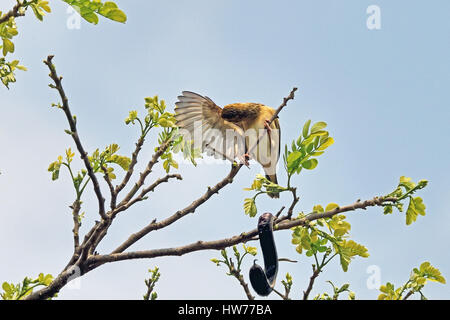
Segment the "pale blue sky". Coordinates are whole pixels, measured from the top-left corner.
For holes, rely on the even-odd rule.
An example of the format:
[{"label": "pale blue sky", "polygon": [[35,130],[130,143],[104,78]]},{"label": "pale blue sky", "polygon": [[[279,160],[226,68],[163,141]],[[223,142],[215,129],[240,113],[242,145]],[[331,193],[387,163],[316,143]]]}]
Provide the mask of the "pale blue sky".
[{"label": "pale blue sky", "polygon": [[[244,1],[116,1],[129,17],[125,26],[102,19],[97,27],[83,21],[79,30],[68,30],[66,5],[58,0],[51,0],[52,12],[41,24],[31,14],[18,20],[20,35],[16,39],[16,55],[30,71],[18,73],[18,81],[9,91],[0,87],[0,169],[0,249],[3,257],[0,266],[0,281],[20,281],[25,276],[34,276],[41,272],[57,274],[65,265],[72,251],[72,220],[68,207],[73,201],[73,192],[65,173],[58,182],[52,182],[46,167],[73,142],[63,131],[67,126],[63,113],[49,107],[59,99],[48,87],[48,71],[41,61],[49,54],[54,54],[58,72],[62,75],[73,113],[77,115],[80,134],[88,151],[116,142],[124,153],[131,153],[138,132],[122,122],[130,109],[142,110],[144,97],[158,94],[172,106],[181,90],[192,90],[208,96],[220,105],[236,102],[254,101],[277,107],[294,85],[300,87],[296,97],[280,115],[283,145],[297,137],[305,120],[326,121],[336,142],[321,158],[317,169],[295,178],[301,199],[297,210],[309,211],[313,205],[334,202],[343,205],[391,192],[402,175],[429,180],[430,184],[421,194],[427,207],[427,216],[406,227],[403,213],[384,217],[380,208],[346,214],[352,225],[351,238],[369,248],[370,258],[354,260],[345,274],[335,260],[319,278],[312,294],[331,290],[325,280],[332,280],[339,285],[348,282],[358,298],[375,299],[379,291],[366,288],[367,268],[372,265],[380,267],[382,283],[390,281],[398,285],[407,280],[411,269],[428,260],[450,278],[448,251],[450,220],[447,201],[450,197],[450,154],[447,149],[449,134],[450,26],[448,1]],[[207,298],[246,298],[236,280],[226,276],[224,268],[217,268],[209,259],[220,255],[214,251],[205,251],[182,257],[120,262],[104,266],[82,277],[80,289],[63,288],[59,297],[75,299],[140,299],[145,290],[143,281],[149,267],[160,266],[162,275],[156,289],[162,299]],[[261,169],[254,164],[250,170],[241,170],[234,184],[226,188],[191,215],[162,231],[155,232],[134,246],[133,250],[175,246],[198,240],[211,240],[230,236],[256,227],[256,220],[245,216],[242,209],[243,199],[251,194],[243,190]],[[99,251],[106,253],[154,218],[161,219],[186,206],[227,173],[228,165],[205,165],[194,166],[181,165],[182,182],[166,184],[145,203],[141,203],[118,218]],[[290,231],[276,232],[279,256],[300,260],[297,264],[280,263],[279,278],[289,271],[294,277],[293,298],[298,298],[306,287],[311,271],[311,260],[297,254],[290,242]],[[381,30],[368,30],[366,9],[371,3],[381,7]],[[97,217],[95,199],[89,194],[83,201],[87,217],[82,227],[84,233]],[[430,298],[449,299],[449,286],[432,283],[423,291]],[[284,194],[280,200],[260,199],[257,204],[260,211],[276,211],[291,198]],[[140,157],[142,167],[152,153],[153,135]],[[10,7],[14,1],[1,1],[0,10]],[[252,259],[248,259],[244,268],[246,277]],[[151,177],[164,175],[159,168]],[[280,184],[287,180],[280,172]]]}]

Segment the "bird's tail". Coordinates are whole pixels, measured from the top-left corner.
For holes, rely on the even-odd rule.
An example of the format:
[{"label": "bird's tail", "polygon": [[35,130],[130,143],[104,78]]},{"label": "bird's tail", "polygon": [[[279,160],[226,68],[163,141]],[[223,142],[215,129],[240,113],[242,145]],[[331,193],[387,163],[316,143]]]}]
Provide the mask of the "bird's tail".
[{"label": "bird's tail", "polygon": [[[266,178],[272,182],[278,185],[277,176],[276,174],[266,174]],[[279,198],[279,194],[278,192],[274,192],[272,193],[268,193],[268,196],[272,198]]]}]

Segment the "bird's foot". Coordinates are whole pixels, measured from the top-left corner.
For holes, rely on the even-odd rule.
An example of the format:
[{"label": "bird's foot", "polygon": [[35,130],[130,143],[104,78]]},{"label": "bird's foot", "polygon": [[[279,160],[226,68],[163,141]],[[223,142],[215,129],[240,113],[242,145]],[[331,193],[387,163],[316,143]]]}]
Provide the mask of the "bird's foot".
[{"label": "bird's foot", "polygon": [[264,122],[264,126],[267,131],[267,133],[269,137],[270,141],[271,140],[271,136],[272,128],[270,126],[270,120],[266,119]]},{"label": "bird's foot", "polygon": [[245,153],[245,154],[239,157],[239,158],[241,162],[241,164],[243,164],[247,167],[249,168],[249,161],[250,157],[249,154]]},{"label": "bird's foot", "polygon": [[266,119],[264,122],[264,126],[268,132],[270,134],[272,130],[272,128],[270,126],[270,120]]}]

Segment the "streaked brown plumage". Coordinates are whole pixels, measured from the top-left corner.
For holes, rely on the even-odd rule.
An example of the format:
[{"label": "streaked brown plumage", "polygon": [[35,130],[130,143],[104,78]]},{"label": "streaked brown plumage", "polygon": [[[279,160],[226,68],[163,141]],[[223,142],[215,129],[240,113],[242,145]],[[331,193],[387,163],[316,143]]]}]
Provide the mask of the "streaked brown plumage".
[{"label": "streaked brown plumage", "polygon": [[[224,106],[223,109],[216,105],[211,99],[190,91],[183,91],[176,104],[175,115],[178,127],[185,130],[185,134],[189,134],[191,139],[199,146],[201,141],[201,151],[218,158],[227,159],[232,161],[237,157],[247,156],[247,152],[251,151],[248,156],[261,164],[268,179],[277,184],[276,167],[280,152],[280,126],[277,118],[272,122],[269,129],[266,122],[271,119],[276,110],[259,103],[235,103]],[[269,193],[270,197],[279,198],[279,193]],[[258,135],[262,136],[257,147],[253,147],[258,139]],[[261,135],[261,130],[268,130],[268,134]]]}]

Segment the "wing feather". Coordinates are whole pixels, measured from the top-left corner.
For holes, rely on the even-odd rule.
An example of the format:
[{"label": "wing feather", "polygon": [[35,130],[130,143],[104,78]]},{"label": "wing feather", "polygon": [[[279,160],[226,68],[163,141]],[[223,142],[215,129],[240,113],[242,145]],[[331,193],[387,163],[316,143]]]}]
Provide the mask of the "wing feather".
[{"label": "wing feather", "polygon": [[[178,100],[175,104],[175,117],[177,122],[177,126],[188,131],[191,139],[200,135],[202,140],[197,146],[201,145],[202,149],[201,151],[218,158],[233,160],[237,156],[238,144],[244,137],[243,129],[239,126],[222,118],[222,109],[213,102],[210,98],[202,96],[196,93],[188,91],[182,91],[182,95],[178,96]],[[227,130],[232,130],[233,136],[238,137],[228,144],[226,140],[230,135],[230,131]]]}]

